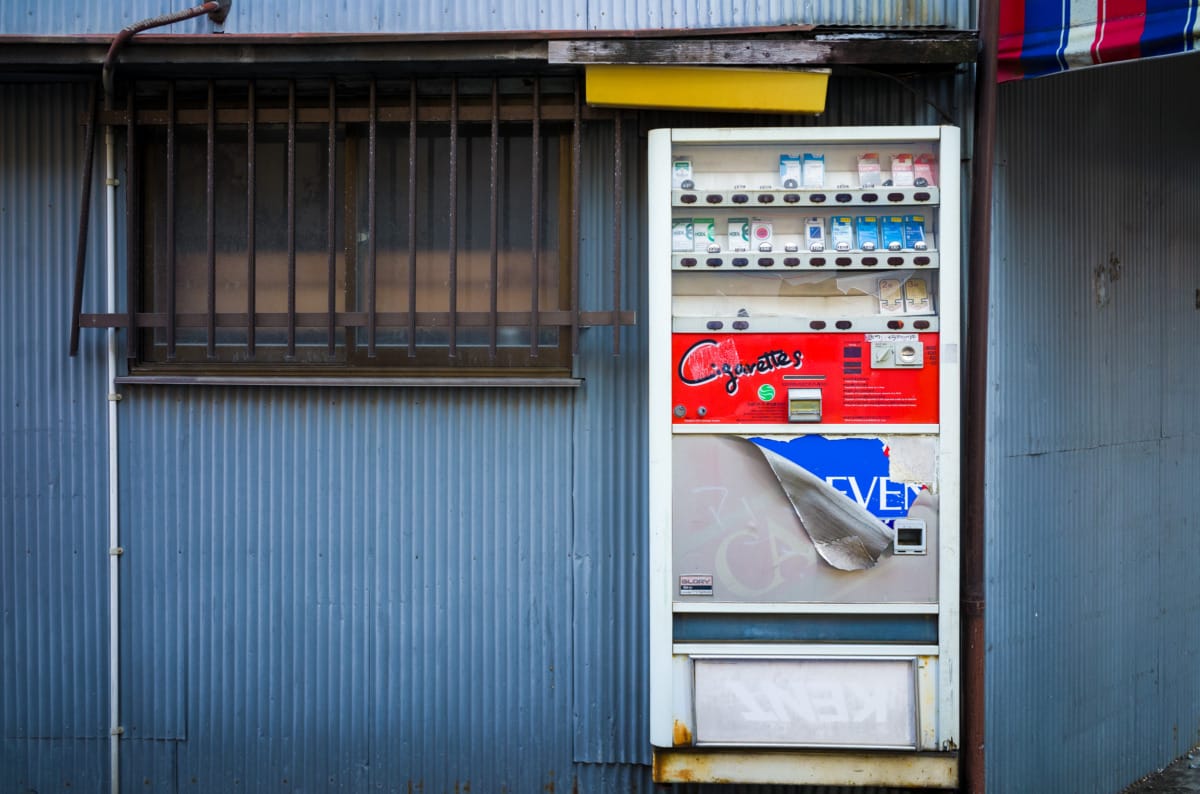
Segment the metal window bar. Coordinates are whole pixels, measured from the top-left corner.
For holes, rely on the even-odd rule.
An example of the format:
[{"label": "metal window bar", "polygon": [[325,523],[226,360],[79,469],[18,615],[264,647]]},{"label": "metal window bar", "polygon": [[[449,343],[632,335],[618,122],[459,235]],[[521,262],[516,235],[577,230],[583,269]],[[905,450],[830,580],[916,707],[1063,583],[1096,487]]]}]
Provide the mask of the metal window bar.
[{"label": "metal window bar", "polygon": [[[582,170],[582,117],[580,84],[576,80],[573,90],[572,148],[571,213],[570,306],[577,308],[579,304],[580,254],[581,239],[580,202],[580,189]],[[573,315],[570,332],[572,357],[578,355],[579,345],[579,318],[577,310]]]},{"label": "metal window bar", "polygon": [[[416,356],[416,332],[419,327],[447,329],[451,358],[457,353],[459,327],[486,328],[490,360],[496,360],[499,327],[524,327],[530,333],[529,358],[537,358],[542,326],[570,329],[570,354],[577,354],[580,328],[598,325],[613,325],[613,354],[619,354],[620,326],[634,324],[635,314],[621,310],[621,269],[623,257],[623,115],[583,106],[578,80],[566,100],[558,93],[547,106],[541,78],[534,76],[529,105],[502,103],[498,78],[490,79],[490,92],[463,100],[459,78],[452,80],[448,105],[434,98],[422,105],[419,80],[410,79],[407,105],[380,103],[376,79],[370,79],[367,107],[339,100],[336,80],[326,81],[327,104],[298,107],[296,79],[287,80],[287,109],[259,105],[256,80],[247,79],[244,107],[219,107],[214,80],[208,80],[204,109],[178,106],[176,81],[166,81],[165,108],[137,100],[132,82],[122,110],[105,107],[102,118],[94,109],[96,96],[89,98],[88,158],[94,149],[94,117],[105,123],[127,125],[127,224],[129,305],[122,314],[81,314],[82,273],[90,183],[84,184],[72,325],[72,350],[76,349],[78,327],[126,327],[128,356],[138,356],[137,329],[165,330],[166,361],[177,361],[177,328],[206,328],[207,357],[216,356],[218,328],[244,327],[248,359],[254,359],[259,328],[287,328],[287,360],[296,358],[297,328],[326,327],[328,352],[335,356],[337,327],[347,328],[346,345],[353,346],[348,329],[366,327],[369,359],[375,356],[377,328],[407,327],[408,356]],[[418,123],[448,121],[450,138],[450,303],[448,312],[420,311],[417,299],[417,157]],[[612,119],[614,141],[612,307],[605,311],[580,311],[579,296],[582,260],[580,222],[583,124],[586,118]],[[498,310],[499,200],[501,185],[499,149],[500,125],[529,121],[532,139],[530,311],[502,312]],[[486,312],[460,312],[457,299],[458,142],[463,121],[490,124],[489,231],[489,300]],[[376,301],[377,227],[376,213],[378,124],[408,123],[408,311],[380,311]],[[287,126],[287,312],[258,313],[256,299],[256,140],[258,124]],[[327,303],[325,312],[297,312],[296,126],[302,123],[324,123],[327,127]],[[246,124],[246,312],[218,312],[216,304],[215,183],[216,126]],[[204,314],[178,312],[176,236],[178,125],[206,125],[207,248],[207,302]],[[569,122],[571,139],[568,277],[569,306],[543,312],[539,305],[542,229],[542,126],[545,121]],[[360,289],[347,282],[347,311],[337,310],[337,124],[368,124],[368,254]],[[165,311],[142,311],[137,266],[141,256],[141,205],[138,193],[139,125],[166,127],[166,248],[161,287]],[[354,259],[353,226],[348,224],[344,245],[348,276]],[[348,172],[346,183],[347,213],[354,188]],[[364,304],[351,299],[359,291]],[[352,307],[365,304],[365,312]]]},{"label": "metal window bar", "polygon": [[499,81],[493,77],[491,83],[491,113],[489,151],[489,181],[490,189],[489,212],[489,281],[490,285],[489,306],[489,359],[495,361],[497,354],[498,327],[497,323],[498,297],[498,188],[499,113]]},{"label": "metal window bar", "polygon": [[613,267],[612,271],[613,291],[612,313],[613,355],[620,355],[620,322],[621,288],[620,280],[622,257],[622,241],[623,193],[622,152],[623,145],[622,112],[618,110],[615,114],[613,123],[614,133],[613,229]]},{"label": "metal window bar", "polygon": [[[126,137],[126,221],[127,262],[137,262],[141,244],[139,170],[136,125],[129,125]],[[129,267],[126,276],[127,324],[129,330],[125,337],[126,355],[129,360],[136,360],[140,354],[140,337],[136,320],[136,310],[139,304],[140,286],[140,267]],[[130,119],[135,117],[135,105],[136,85],[131,82],[126,100],[126,111]]]},{"label": "metal window bar", "polygon": [[216,305],[215,179],[215,136],[216,132],[215,95],[215,82],[210,78],[207,83],[207,105],[208,115],[206,131],[206,237],[207,259],[207,299],[206,303],[208,319],[206,340],[207,344],[207,355],[210,360],[216,360],[216,327],[215,323]]},{"label": "metal window bar", "polygon": [[175,171],[176,147],[175,133],[176,121],[176,88],[173,81],[168,87],[167,153],[166,218],[167,269],[166,278],[167,301],[166,356],[168,361],[174,361],[176,357],[176,327],[177,317],[176,294],[175,201],[176,188]]},{"label": "metal window bar", "polygon": [[410,81],[409,106],[408,149],[408,191],[407,195],[408,227],[408,354],[409,358],[415,358],[417,354],[416,340],[417,290],[417,247],[416,224],[417,180],[417,139],[418,93],[417,81],[414,79]]},{"label": "metal window bar", "polygon": [[328,318],[327,333],[327,354],[332,359],[336,354],[336,327],[335,323],[336,305],[336,117],[336,85],[334,80],[330,79],[328,85],[328,100],[329,116],[327,132],[327,303]]},{"label": "metal window bar", "polygon": [[448,272],[449,284],[449,322],[448,355],[451,359],[457,358],[457,290],[458,282],[457,265],[458,251],[457,228],[458,215],[457,190],[458,159],[457,155],[458,137],[458,79],[452,78],[450,83],[449,162],[449,182],[448,197],[449,227]]},{"label": "metal window bar", "polygon": [[287,164],[287,312],[288,317],[287,332],[287,360],[293,359],[296,354],[296,209],[295,204],[296,160],[296,84],[294,79],[288,81]]},{"label": "metal window bar", "polygon": [[376,345],[377,312],[376,297],[376,239],[377,141],[377,83],[373,76],[369,86],[369,129],[368,152],[368,247],[366,291],[368,322],[368,358],[375,358],[377,354]]},{"label": "metal window bar", "polygon": [[256,143],[255,139],[256,97],[256,83],[252,80],[248,82],[247,95],[247,194],[246,198],[247,216],[247,281],[246,285],[247,299],[246,344],[248,357],[253,360],[256,350],[255,322],[256,304]]},{"label": "metal window bar", "polygon": [[534,359],[538,358],[538,333],[539,285],[540,278],[539,263],[541,228],[541,185],[540,102],[541,98],[540,79],[535,77],[533,83],[533,113],[531,134],[532,138],[532,165],[531,188],[532,199],[531,216],[532,220],[531,241],[531,289],[530,358]]}]

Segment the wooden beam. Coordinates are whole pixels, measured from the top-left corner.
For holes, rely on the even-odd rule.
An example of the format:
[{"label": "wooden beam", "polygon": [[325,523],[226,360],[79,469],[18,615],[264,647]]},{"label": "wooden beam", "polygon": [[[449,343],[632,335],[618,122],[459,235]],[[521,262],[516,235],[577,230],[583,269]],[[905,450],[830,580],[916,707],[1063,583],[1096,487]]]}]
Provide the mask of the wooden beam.
[{"label": "wooden beam", "polygon": [[903,38],[880,36],[790,39],[763,39],[581,40],[549,42],[548,62],[552,64],[622,64],[755,66],[760,67],[795,65],[818,66],[845,65],[925,65],[971,63],[977,59],[978,37],[973,33],[956,33],[938,38],[911,37]]}]

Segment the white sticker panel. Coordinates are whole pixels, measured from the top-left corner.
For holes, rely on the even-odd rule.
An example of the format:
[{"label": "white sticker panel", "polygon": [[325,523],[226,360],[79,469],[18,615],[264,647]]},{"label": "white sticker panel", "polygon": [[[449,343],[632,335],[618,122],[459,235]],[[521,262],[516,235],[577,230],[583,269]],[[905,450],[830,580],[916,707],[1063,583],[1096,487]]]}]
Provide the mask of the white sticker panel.
[{"label": "white sticker panel", "polygon": [[914,659],[710,659],[694,659],[695,735],[696,744],[725,745],[769,745],[916,749],[917,733]]}]

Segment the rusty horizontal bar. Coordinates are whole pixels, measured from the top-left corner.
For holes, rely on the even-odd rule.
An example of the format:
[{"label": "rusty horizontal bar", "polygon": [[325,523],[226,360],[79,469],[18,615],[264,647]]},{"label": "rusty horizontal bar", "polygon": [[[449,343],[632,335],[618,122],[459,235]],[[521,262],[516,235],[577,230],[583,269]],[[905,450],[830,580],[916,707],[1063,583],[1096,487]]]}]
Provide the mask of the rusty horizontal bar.
[{"label": "rusty horizontal bar", "polygon": [[116,378],[115,383],[123,385],[265,386],[270,387],[288,386],[363,387],[507,387],[576,388],[583,385],[583,378],[546,376],[480,375],[463,375],[450,377],[401,375],[395,376],[347,376],[340,370],[330,370],[328,374],[305,376],[272,374],[251,376],[211,374],[202,375],[160,374],[135,374]]},{"label": "rusty horizontal bar", "polygon": [[[80,326],[88,328],[126,328],[129,315],[124,313],[85,313],[80,315]],[[540,310],[537,314],[538,327],[570,327],[576,314],[567,310]],[[495,315],[497,326],[509,328],[529,328],[532,320],[531,312],[499,312]],[[458,327],[489,327],[494,316],[488,311],[468,312],[458,311],[455,315]],[[254,326],[259,329],[270,328],[288,328],[288,312],[259,312],[254,315]],[[579,327],[600,327],[612,325],[614,314],[611,310],[578,312]],[[326,312],[298,312],[294,315],[297,328],[327,329],[329,316]],[[416,326],[422,328],[449,327],[450,312],[416,312]],[[218,312],[213,317],[217,328],[245,328],[249,319],[246,312]],[[408,328],[409,312],[377,312],[377,328]],[[367,327],[369,315],[365,312],[336,312],[334,325],[347,328]],[[137,312],[136,321],[139,328],[168,328],[168,314],[161,312]],[[178,313],[175,328],[205,328],[208,321],[207,312]],[[637,325],[636,311],[621,311],[617,318],[622,326]]]},{"label": "rusty horizontal bar", "polygon": [[[554,95],[544,99],[540,116],[542,121],[572,121],[575,115],[571,95]],[[458,121],[472,123],[491,123],[490,98],[481,97],[461,100]],[[531,105],[513,103],[501,105],[500,122],[531,122],[535,112]],[[407,102],[403,105],[379,104],[378,123],[404,123],[410,121],[411,113]],[[451,119],[449,105],[431,104],[424,98],[416,119],[420,122],[447,122]],[[288,108],[260,107],[255,112],[255,123],[262,125],[285,125],[288,120]],[[297,124],[327,124],[329,117],[329,107],[311,107],[297,106]],[[246,108],[218,107],[216,119],[218,125],[246,125],[250,116]],[[343,105],[335,110],[337,123],[368,123],[369,108]],[[207,122],[207,111],[203,108],[180,108],[176,114],[176,124],[180,126],[204,126]],[[168,115],[165,109],[146,108],[136,111],[135,119],[139,126],[159,126],[167,124]],[[100,123],[124,126],[128,124],[128,112],[122,109],[100,111]],[[584,119],[606,119],[612,117],[612,112],[606,109],[584,108]]]}]

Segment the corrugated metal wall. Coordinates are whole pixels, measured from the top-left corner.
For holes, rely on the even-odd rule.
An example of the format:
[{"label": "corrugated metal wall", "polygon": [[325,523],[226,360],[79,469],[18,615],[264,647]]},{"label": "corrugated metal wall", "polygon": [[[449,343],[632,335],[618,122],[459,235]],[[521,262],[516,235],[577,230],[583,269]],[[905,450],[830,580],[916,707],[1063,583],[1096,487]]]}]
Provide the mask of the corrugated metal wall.
[{"label": "corrugated metal wall", "polygon": [[1196,574],[1195,475],[1200,443],[1193,411],[1199,402],[1200,276],[1194,252],[1200,248],[1200,162],[1194,142],[1200,115],[1193,103],[1179,101],[1178,87],[1195,81],[1198,63],[1192,57],[1123,65],[1006,86],[1001,90],[992,295],[987,519],[988,781],[990,791],[1115,792],[1200,742],[1200,578]]},{"label": "corrugated metal wall", "polygon": [[[227,33],[417,33],[534,30],[610,30],[672,28],[701,28],[801,24],[867,26],[887,28],[932,26],[965,29],[973,28],[974,4],[948,0],[767,0],[744,2],[735,0],[683,3],[672,0],[637,0],[630,2],[539,2],[528,0],[467,0],[451,3],[415,2],[288,0],[235,0],[224,28]],[[82,3],[77,0],[8,0],[0,5],[0,33],[57,35],[114,33],[129,24],[197,4],[164,0],[134,0],[124,3]],[[171,33],[208,33],[213,27],[203,18],[172,26]]]},{"label": "corrugated metal wall", "polygon": [[[0,383],[0,791],[103,780],[107,769],[107,495],[103,336],[95,333],[83,339],[80,360],[67,359],[82,136],[77,120],[84,107],[85,93],[73,86],[0,86],[0,331],[7,343]],[[93,255],[88,289],[96,296],[102,284],[99,263],[102,241],[93,224],[90,245]]]},{"label": "corrugated metal wall", "polygon": [[[611,328],[584,332],[579,365],[585,384],[577,390],[345,389],[126,387],[121,405],[122,513],[122,779],[127,790],[221,792],[233,790],[452,791],[651,791],[647,733],[645,575],[645,325],[621,331],[621,356],[612,356]],[[85,330],[79,359],[66,358],[83,91],[74,86],[0,86],[0,322],[13,344],[1,387],[3,520],[0,524],[0,791],[104,790],[107,777],[106,495],[102,332]],[[935,103],[960,114],[962,79],[945,78],[902,89],[889,79],[834,80],[828,123],[938,123]],[[793,123],[795,119],[663,115],[625,123],[622,306],[645,312],[644,130],[660,124]],[[606,308],[613,288],[606,263],[612,255],[612,127],[596,121],[585,137],[583,308]],[[94,222],[85,311],[100,308],[102,242]],[[679,787],[681,791],[784,791],[780,788]]]}]

